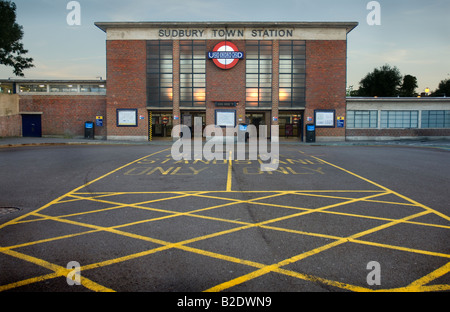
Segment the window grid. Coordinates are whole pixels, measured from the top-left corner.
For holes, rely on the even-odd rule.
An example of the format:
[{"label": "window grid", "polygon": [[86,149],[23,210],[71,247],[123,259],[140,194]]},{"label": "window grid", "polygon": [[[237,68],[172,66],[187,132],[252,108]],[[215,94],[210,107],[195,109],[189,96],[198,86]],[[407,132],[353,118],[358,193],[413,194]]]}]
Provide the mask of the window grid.
[{"label": "window grid", "polygon": [[186,41],[180,41],[180,106],[206,106],[206,41],[188,40]]},{"label": "window grid", "polygon": [[148,104],[149,106],[170,107],[173,105],[173,44],[169,41],[147,41],[147,92]]},{"label": "window grid", "polygon": [[351,129],[356,128],[378,128],[378,111],[372,110],[374,111],[348,111],[347,114],[347,127]]},{"label": "window grid", "polygon": [[422,112],[422,118],[421,127],[424,128],[450,128],[450,110],[425,110],[423,111]]},{"label": "window grid", "polygon": [[246,107],[272,107],[272,41],[246,41]]},{"label": "window grid", "polygon": [[418,128],[418,111],[381,111],[381,128]]},{"label": "window grid", "polygon": [[306,45],[305,41],[285,41],[280,42],[279,65],[279,107],[305,107],[306,73]]}]

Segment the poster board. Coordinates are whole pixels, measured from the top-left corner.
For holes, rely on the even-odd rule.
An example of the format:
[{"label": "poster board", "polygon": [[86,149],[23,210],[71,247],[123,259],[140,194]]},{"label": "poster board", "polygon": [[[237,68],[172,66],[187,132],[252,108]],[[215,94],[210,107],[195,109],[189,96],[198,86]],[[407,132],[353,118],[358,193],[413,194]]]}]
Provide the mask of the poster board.
[{"label": "poster board", "polygon": [[335,110],[315,110],[315,119],[314,117],[315,122],[315,126],[318,128],[334,128],[335,126]]},{"label": "poster board", "polygon": [[216,110],[216,125],[222,127],[236,127],[236,110]]},{"label": "poster board", "polygon": [[137,109],[117,109],[117,126],[120,127],[136,127],[138,126]]}]

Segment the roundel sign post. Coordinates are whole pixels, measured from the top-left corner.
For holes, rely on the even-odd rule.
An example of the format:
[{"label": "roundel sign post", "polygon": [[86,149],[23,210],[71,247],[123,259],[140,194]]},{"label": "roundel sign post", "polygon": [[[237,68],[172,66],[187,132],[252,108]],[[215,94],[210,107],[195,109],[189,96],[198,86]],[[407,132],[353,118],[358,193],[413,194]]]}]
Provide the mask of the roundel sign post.
[{"label": "roundel sign post", "polygon": [[237,65],[240,59],[244,59],[244,53],[239,51],[235,44],[228,41],[224,41],[217,44],[214,48],[212,52],[208,52],[208,58],[213,60],[216,66],[222,69],[230,69]]}]

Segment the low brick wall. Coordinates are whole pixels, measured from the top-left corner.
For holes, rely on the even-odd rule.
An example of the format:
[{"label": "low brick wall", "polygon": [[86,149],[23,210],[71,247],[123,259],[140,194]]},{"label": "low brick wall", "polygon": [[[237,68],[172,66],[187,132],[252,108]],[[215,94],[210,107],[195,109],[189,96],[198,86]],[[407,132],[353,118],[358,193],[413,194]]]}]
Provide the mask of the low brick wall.
[{"label": "low brick wall", "polygon": [[[42,113],[42,136],[84,137],[84,123],[87,121],[95,122],[97,116],[102,116],[106,119],[106,96],[101,96],[97,95],[93,96],[78,95],[74,96],[25,95],[21,95],[19,103],[21,113]],[[96,127],[95,134],[98,137],[106,137],[106,123],[104,119],[103,127]]]}]

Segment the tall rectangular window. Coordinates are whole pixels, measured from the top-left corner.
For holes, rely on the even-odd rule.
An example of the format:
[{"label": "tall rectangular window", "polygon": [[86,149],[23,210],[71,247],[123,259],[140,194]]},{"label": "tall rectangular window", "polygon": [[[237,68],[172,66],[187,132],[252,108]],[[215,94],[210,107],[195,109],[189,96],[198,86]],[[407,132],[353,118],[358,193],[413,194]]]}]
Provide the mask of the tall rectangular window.
[{"label": "tall rectangular window", "polygon": [[206,42],[204,41],[186,40],[188,41],[180,41],[180,105],[182,106],[197,107],[206,105]]},{"label": "tall rectangular window", "polygon": [[246,41],[246,107],[272,107],[272,41]]},{"label": "tall rectangular window", "polygon": [[374,110],[370,111],[348,111],[347,114],[347,128],[351,129],[356,128],[377,128],[378,126],[378,111]]},{"label": "tall rectangular window", "polygon": [[421,127],[424,128],[450,128],[450,110],[425,110],[423,111],[422,112],[422,118]]},{"label": "tall rectangular window", "polygon": [[280,41],[279,62],[279,107],[305,107],[306,76],[306,45],[305,41]]},{"label": "tall rectangular window", "polygon": [[418,128],[418,111],[381,111],[381,128]]},{"label": "tall rectangular window", "polygon": [[173,106],[173,44],[169,41],[147,41],[147,92],[148,106],[169,107]]}]

